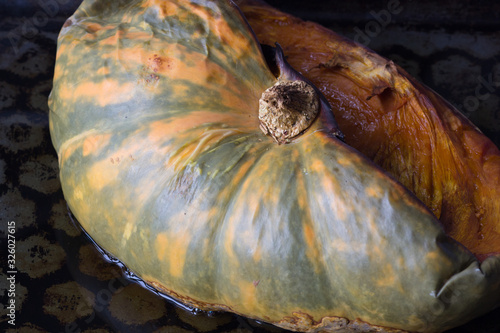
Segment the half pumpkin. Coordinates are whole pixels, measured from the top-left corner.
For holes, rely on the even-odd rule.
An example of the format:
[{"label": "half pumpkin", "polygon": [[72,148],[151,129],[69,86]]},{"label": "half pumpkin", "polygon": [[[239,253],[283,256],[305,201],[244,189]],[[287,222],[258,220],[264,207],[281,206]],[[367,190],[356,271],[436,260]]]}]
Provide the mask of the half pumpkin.
[{"label": "half pumpkin", "polygon": [[[328,91],[319,83],[316,89],[309,80],[287,66],[280,52],[275,50],[277,76],[271,71],[254,34],[238,7],[232,1],[138,0],[114,2],[86,0],[64,26],[59,37],[53,89],[49,100],[51,136],[59,158],[61,184],[70,209],[91,237],[147,283],[184,302],[203,309],[226,310],[294,330],[311,331],[365,330],[439,332],[467,321],[500,305],[500,256],[490,254],[482,263],[458,242],[447,236],[434,214],[408,190],[355,149],[343,143],[331,109],[319,90]],[[319,109],[313,121],[298,134],[278,143],[262,132],[258,106],[263,93],[279,82],[303,81],[317,93]],[[261,15],[284,15],[265,6],[241,3],[250,20]],[[319,69],[347,68],[342,59],[350,59],[348,53],[338,61],[323,62]],[[394,65],[373,78],[377,83],[390,73],[394,80],[401,76]],[[384,101],[380,90],[371,88],[372,103]],[[364,96],[358,79],[350,82],[356,96]],[[410,81],[404,81],[409,91],[415,91]],[[355,54],[356,46],[345,41]],[[334,78],[351,76],[348,71]]]}]

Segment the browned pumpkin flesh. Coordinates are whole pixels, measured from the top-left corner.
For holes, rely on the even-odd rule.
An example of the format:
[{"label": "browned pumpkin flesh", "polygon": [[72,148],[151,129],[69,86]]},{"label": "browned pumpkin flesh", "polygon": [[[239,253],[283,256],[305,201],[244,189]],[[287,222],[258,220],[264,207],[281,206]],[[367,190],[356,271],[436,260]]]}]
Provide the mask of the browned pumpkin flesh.
[{"label": "browned pumpkin flesh", "polygon": [[289,63],[317,86],[327,98],[331,105],[340,129],[345,135],[346,143],[359,150],[392,175],[415,194],[439,218],[448,234],[463,244],[481,260],[500,251],[500,150],[458,111],[428,88],[417,82],[395,63],[315,23],[303,21],[258,1],[245,0],[238,3],[260,42],[273,46],[277,41],[282,47]]}]

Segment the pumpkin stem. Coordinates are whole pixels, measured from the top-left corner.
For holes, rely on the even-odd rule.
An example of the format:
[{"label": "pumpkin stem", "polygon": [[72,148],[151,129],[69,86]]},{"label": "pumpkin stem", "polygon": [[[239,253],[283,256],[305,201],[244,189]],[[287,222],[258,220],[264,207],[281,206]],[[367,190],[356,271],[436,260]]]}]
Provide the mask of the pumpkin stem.
[{"label": "pumpkin stem", "polygon": [[261,128],[264,133],[270,135],[278,144],[287,143],[293,138],[297,136],[310,126],[320,109],[320,103],[318,95],[314,89],[304,81],[299,80],[289,81],[283,81],[279,80],[276,84],[269,88],[263,93],[259,103],[259,118],[261,122]]},{"label": "pumpkin stem", "polygon": [[319,113],[321,113],[328,132],[344,142],[344,136],[339,129],[333,115],[330,104],[319,90],[308,80],[287,63],[282,48],[277,42],[275,48],[268,46],[262,45],[262,49],[269,66],[273,73],[278,74],[278,81],[264,92],[259,102],[259,113],[260,127],[264,134],[269,135],[279,144],[288,143],[295,137],[300,135],[312,124]]}]

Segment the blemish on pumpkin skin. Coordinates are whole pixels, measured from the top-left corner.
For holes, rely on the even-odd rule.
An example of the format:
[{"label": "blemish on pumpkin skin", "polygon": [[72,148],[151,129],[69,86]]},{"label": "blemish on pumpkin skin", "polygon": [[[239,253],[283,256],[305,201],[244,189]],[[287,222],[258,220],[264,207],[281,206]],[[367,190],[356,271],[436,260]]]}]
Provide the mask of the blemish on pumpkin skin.
[{"label": "blemish on pumpkin skin", "polygon": [[172,69],[173,65],[173,60],[169,58],[163,57],[161,57],[156,54],[152,55],[154,56],[148,58],[147,65],[147,70],[157,73],[160,71],[163,71],[167,69]]}]

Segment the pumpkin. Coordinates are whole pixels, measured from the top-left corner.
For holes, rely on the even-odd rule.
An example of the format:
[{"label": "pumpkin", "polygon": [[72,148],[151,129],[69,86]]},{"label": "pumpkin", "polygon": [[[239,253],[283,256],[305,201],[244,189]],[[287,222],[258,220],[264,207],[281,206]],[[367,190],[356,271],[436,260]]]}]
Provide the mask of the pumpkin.
[{"label": "pumpkin", "polygon": [[62,190],[72,212],[91,237],[149,285],[189,305],[206,310],[225,310],[294,330],[307,331],[354,329],[358,330],[439,332],[467,321],[500,305],[500,256],[492,255],[480,263],[468,249],[447,235],[433,213],[407,189],[355,149],[345,144],[327,100],[316,86],[288,65],[279,45],[272,49],[272,57],[265,58],[257,39],[238,7],[231,1],[138,0],[114,2],[85,0],[63,27],[59,37],[52,93],[49,97],[51,138],[58,155]]}]

